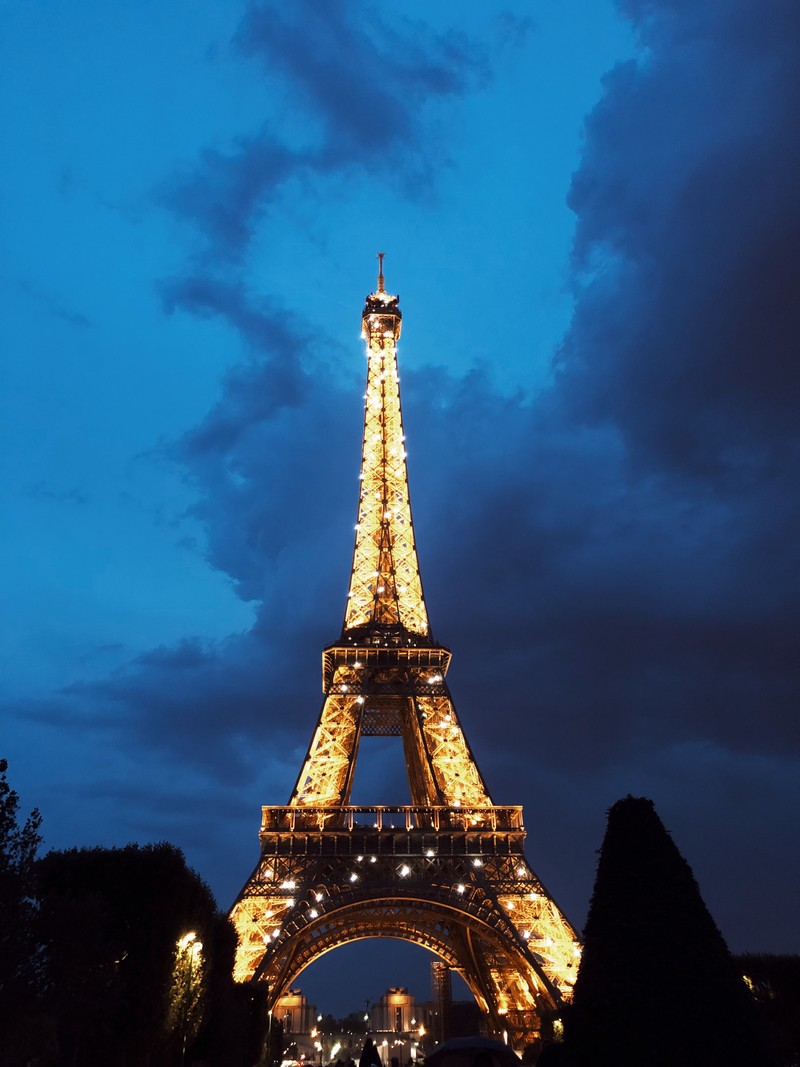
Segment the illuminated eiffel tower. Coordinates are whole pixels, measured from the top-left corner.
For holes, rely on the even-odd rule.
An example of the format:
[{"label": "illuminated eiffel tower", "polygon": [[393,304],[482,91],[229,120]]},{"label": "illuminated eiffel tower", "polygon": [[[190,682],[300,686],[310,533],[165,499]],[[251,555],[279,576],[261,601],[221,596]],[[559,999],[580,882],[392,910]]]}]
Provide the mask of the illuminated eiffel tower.
[{"label": "illuminated eiffel tower", "polygon": [[[362,320],[368,360],[360,497],[351,577],[341,637],[322,653],[324,703],[288,806],[262,808],[261,857],[230,912],[240,938],[234,977],[267,981],[271,1006],[306,967],[329,950],[365,937],[395,937],[427,948],[461,974],[497,1035],[505,1031],[517,1047],[537,1037],[543,1012],[554,1012],[571,994],[581,948],[574,931],[526,861],[521,806],[495,806],[464,735],[445,678],[451,655],[431,635],[419,572],[410,506],[397,365],[397,343],[401,329],[399,299],[384,290],[383,257],[380,253],[377,290],[367,297]],[[361,736],[394,735],[402,737],[412,805],[402,807],[349,805]]]}]

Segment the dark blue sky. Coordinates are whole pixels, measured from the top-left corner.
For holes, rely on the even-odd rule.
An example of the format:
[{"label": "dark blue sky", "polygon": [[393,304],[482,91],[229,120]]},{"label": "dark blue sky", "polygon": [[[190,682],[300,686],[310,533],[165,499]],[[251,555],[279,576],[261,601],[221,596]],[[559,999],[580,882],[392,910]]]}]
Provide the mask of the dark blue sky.
[{"label": "dark blue sky", "polygon": [[[2,332],[4,675],[3,751],[24,804],[42,808],[48,847],[172,839],[227,907],[255,864],[260,804],[285,804],[320,709],[319,652],[340,630],[355,520],[365,359],[358,338],[363,297],[374,285],[375,251],[386,250],[386,280],[405,312],[400,357],[412,498],[423,578],[435,636],[454,650],[450,682],[472,748],[497,802],[525,805],[529,860],[578,928],[585,917],[607,807],[626,793],[649,796],[694,870],[708,905],[734,951],[796,951],[800,824],[799,482],[800,12],[794,0],[546,0],[490,5],[140,2],[137,6],[5,0],[0,17]],[[377,739],[361,751],[356,801],[406,801],[401,752]],[[345,963],[362,977],[353,1006],[425,971],[381,947],[373,962]],[[335,954],[300,980],[324,1010],[347,1010],[327,979]]]}]

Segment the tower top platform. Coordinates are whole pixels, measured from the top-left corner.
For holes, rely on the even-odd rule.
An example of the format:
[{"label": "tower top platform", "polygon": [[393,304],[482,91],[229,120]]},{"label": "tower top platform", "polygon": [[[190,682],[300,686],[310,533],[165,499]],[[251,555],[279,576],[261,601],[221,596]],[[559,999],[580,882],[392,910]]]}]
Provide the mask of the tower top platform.
[{"label": "tower top platform", "polygon": [[370,346],[375,345],[382,348],[386,343],[396,343],[401,333],[402,314],[399,308],[399,296],[387,293],[384,286],[383,263],[384,253],[378,253],[379,269],[376,291],[367,295],[362,318],[362,336]]}]

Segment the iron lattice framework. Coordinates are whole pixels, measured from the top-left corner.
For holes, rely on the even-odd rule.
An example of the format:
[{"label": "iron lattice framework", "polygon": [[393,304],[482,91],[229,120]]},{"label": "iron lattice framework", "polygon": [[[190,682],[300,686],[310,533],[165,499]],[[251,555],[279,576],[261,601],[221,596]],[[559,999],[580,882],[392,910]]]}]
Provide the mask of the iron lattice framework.
[{"label": "iron lattice framework", "polygon": [[[542,1011],[553,1011],[571,995],[580,949],[576,934],[525,860],[522,809],[494,805],[464,735],[445,678],[451,654],[431,636],[419,572],[410,506],[397,365],[397,342],[402,328],[398,297],[385,293],[381,254],[377,291],[368,296],[362,318],[368,363],[359,509],[351,577],[341,638],[323,651],[323,703],[316,729],[287,807],[263,807],[260,860],[230,912],[240,938],[234,977],[267,981],[272,1005],[306,967],[329,950],[361,938],[391,936],[428,948],[461,974],[497,1032],[506,1031],[517,1046],[537,1037]],[[354,807],[349,804],[360,738],[365,735],[399,735],[403,740],[412,804],[404,807]]]}]

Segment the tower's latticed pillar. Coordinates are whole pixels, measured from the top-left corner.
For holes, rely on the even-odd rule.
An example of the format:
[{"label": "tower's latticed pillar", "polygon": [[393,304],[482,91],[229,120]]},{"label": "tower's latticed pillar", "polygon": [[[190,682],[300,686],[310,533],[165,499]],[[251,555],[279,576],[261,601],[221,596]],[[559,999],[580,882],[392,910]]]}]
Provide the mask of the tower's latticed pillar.
[{"label": "tower's latticed pillar", "polygon": [[[398,297],[385,293],[381,254],[377,290],[368,296],[362,319],[368,362],[359,505],[352,570],[341,637],[322,654],[324,703],[288,806],[262,808],[261,857],[230,912],[239,936],[235,978],[267,980],[272,1004],[310,963],[333,948],[364,937],[391,936],[426,947],[461,974],[498,1034],[504,1030],[518,1047],[538,1036],[542,1012],[554,1011],[571,995],[580,949],[575,933],[525,859],[522,808],[494,805],[463,732],[445,677],[451,653],[432,639],[419,571],[410,505],[397,364],[397,342],[402,328]],[[403,740],[412,804],[404,807],[354,807],[349,804],[359,744],[362,735],[399,735]]]}]

